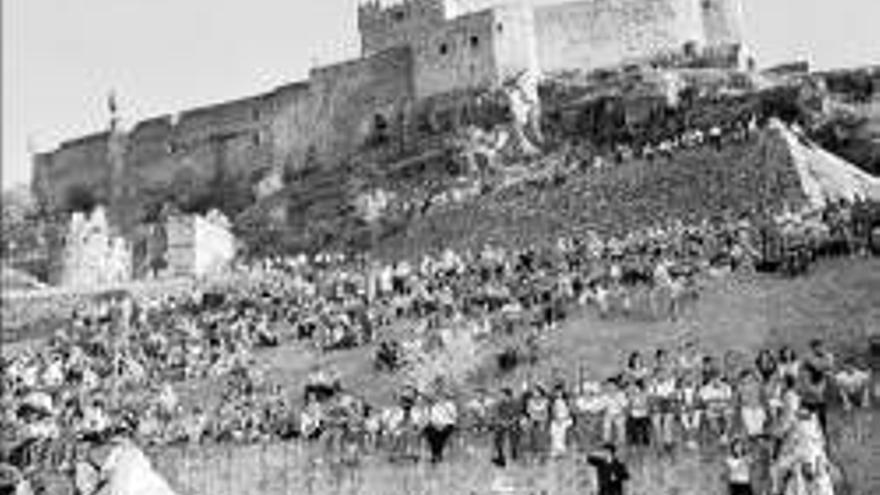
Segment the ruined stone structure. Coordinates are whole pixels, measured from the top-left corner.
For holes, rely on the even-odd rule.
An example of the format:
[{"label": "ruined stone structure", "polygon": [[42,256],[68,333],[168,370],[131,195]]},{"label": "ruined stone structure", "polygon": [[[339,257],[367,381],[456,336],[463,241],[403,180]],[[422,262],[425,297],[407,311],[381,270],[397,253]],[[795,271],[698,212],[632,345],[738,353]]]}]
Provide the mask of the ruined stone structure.
[{"label": "ruined stone structure", "polygon": [[127,242],[121,237],[113,235],[104,208],[98,207],[91,214],[74,213],[70,221],[67,234],[59,256],[60,266],[50,277],[51,281],[57,285],[68,287],[98,287],[116,284],[128,281],[132,278],[131,250]]},{"label": "ruined stone structure", "polygon": [[369,0],[358,8],[358,24],[362,41],[362,55],[356,59],[312,69],[307,80],[279,87],[260,95],[141,121],[123,135],[116,129],[61,143],[56,149],[34,155],[33,189],[38,200],[56,209],[70,209],[76,195],[91,194],[95,203],[110,204],[131,192],[119,187],[120,180],[136,188],[160,189],[172,184],[205,184],[220,173],[250,187],[270,170],[293,169],[312,159],[331,164],[353,153],[378,135],[384,140],[405,145],[416,127],[415,111],[421,102],[457,92],[496,88],[523,73],[536,74],[568,70],[589,70],[643,60],[662,53],[743,45],[738,0],[579,0],[530,3],[525,0],[399,0],[395,2]]},{"label": "ruined stone structure", "polygon": [[165,225],[167,240],[167,250],[165,255],[167,263],[166,272],[162,275],[171,277],[182,276],[204,276],[218,273],[228,268],[236,253],[236,245],[229,221],[219,212],[213,211],[205,215],[177,215],[169,217]]}]

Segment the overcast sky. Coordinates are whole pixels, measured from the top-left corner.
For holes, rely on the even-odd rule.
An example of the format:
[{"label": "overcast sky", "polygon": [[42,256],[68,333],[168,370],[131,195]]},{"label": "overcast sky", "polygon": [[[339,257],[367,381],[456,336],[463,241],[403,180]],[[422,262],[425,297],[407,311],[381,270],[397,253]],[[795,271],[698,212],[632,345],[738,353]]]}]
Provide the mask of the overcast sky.
[{"label": "overcast sky", "polygon": [[[29,142],[42,147],[107,126],[106,95],[114,87],[129,119],[138,119],[265,91],[276,85],[304,78],[311,64],[322,64],[357,56],[359,49],[356,27],[356,0],[2,0],[3,99],[3,187],[30,180]],[[809,58],[817,67],[826,68],[880,63],[880,0],[745,0],[747,34],[763,66],[798,58]]]}]

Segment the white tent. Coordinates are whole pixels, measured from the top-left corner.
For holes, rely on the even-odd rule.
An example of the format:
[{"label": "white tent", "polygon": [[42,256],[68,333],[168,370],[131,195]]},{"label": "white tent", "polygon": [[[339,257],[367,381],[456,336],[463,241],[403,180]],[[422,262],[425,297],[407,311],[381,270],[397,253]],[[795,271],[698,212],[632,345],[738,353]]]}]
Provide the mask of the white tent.
[{"label": "white tent", "polygon": [[820,208],[827,204],[841,199],[852,200],[858,197],[880,201],[880,179],[871,175],[852,164],[820,147],[805,137],[799,132],[788,127],[777,120],[770,122],[770,130],[783,140],[791,157],[805,194],[811,207]]},{"label": "white tent", "polygon": [[131,441],[123,439],[114,446],[101,468],[102,476],[107,482],[97,495],[176,495],[175,493],[161,475],[154,470],[149,460],[141,450]]}]

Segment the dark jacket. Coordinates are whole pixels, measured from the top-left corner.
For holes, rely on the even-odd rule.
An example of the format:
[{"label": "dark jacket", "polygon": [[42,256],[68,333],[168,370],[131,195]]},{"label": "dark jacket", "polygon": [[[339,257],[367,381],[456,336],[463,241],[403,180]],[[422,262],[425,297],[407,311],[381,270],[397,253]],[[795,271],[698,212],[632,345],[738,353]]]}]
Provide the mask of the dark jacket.
[{"label": "dark jacket", "polygon": [[616,458],[609,460],[600,456],[588,456],[588,462],[596,468],[599,488],[598,495],[623,495],[624,491],[624,484],[629,478],[629,474],[625,465]]}]

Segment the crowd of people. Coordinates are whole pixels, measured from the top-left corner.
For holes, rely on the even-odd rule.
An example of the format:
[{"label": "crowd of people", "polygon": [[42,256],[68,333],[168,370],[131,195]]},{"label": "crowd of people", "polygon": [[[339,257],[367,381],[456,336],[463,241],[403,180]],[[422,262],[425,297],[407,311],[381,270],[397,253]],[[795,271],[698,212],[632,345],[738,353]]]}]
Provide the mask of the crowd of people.
[{"label": "crowd of people", "polygon": [[[119,294],[81,310],[44,345],[13,355],[4,353],[2,367],[3,432],[19,439],[7,457],[22,466],[65,458],[79,439],[99,439],[123,431],[153,445],[186,442],[248,442],[297,437],[326,439],[333,448],[358,450],[365,445],[390,451],[395,458],[413,458],[421,452],[424,438],[433,461],[440,462],[452,432],[492,433],[496,463],[504,465],[511,459],[565,455],[573,445],[609,444],[624,448],[649,448],[664,454],[742,435],[751,440],[786,431],[804,408],[824,423],[824,388],[834,383],[845,406],[865,403],[866,371],[849,366],[838,370],[819,345],[806,360],[798,360],[790,350],[762,354],[753,367],[698,354],[694,345],[673,354],[659,349],[652,357],[633,353],[622,373],[601,383],[530,385],[527,390],[505,390],[464,402],[445,388],[403,391],[397,404],[379,408],[344,390],[337,376],[313,375],[302,403],[258,375],[255,350],[299,341],[325,352],[379,342],[381,369],[397,370],[406,357],[383,337],[390,329],[403,327],[420,337],[448,327],[473,333],[475,338],[550,332],[571,313],[591,306],[604,318],[646,314],[654,318],[677,318],[698,295],[700,281],[717,274],[758,268],[768,257],[768,228],[746,217],[685,225],[677,221],[617,238],[565,238],[552,245],[513,250],[490,246],[477,253],[447,251],[420,261],[380,265],[362,257],[326,255],[263,261],[259,285],[139,302]],[[843,244],[845,253],[858,254],[864,250],[863,231],[843,202],[808,220],[789,214],[772,224],[783,239],[787,228],[801,235],[811,257],[825,246]],[[174,388],[181,382],[222,378],[222,399],[217,407],[183,403]]]}]

